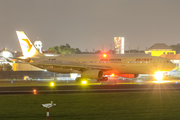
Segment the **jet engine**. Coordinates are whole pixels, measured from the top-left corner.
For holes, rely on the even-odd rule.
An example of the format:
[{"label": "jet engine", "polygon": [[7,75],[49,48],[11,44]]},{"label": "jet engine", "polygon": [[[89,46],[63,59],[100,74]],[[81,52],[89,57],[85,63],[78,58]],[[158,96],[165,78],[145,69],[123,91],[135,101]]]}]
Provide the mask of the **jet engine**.
[{"label": "jet engine", "polygon": [[87,70],[85,71],[84,71],[81,73],[81,77],[84,78],[97,79],[101,79],[103,76],[103,72],[100,70]]}]

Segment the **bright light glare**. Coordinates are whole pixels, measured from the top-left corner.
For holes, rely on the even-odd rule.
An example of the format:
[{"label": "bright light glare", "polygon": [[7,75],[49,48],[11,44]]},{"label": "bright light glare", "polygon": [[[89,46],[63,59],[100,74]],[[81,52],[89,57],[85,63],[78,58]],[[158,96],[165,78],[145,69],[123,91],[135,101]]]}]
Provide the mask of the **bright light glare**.
[{"label": "bright light glare", "polygon": [[112,72],[111,77],[115,77],[115,74],[113,73]]},{"label": "bright light glare", "polygon": [[7,58],[10,57],[10,53],[6,51],[5,51],[3,52],[2,53],[3,57]]},{"label": "bright light glare", "polygon": [[153,83],[164,83],[164,81],[153,81]]},{"label": "bright light glare", "polygon": [[71,73],[70,75],[71,79],[76,79],[78,75],[77,73]]},{"label": "bright light glare", "polygon": [[82,84],[87,84],[87,81],[82,81]]},{"label": "bright light glare", "polygon": [[103,54],[104,59],[106,57],[108,56],[105,54]]},{"label": "bright light glare", "polygon": [[160,80],[164,79],[163,78],[163,72],[159,71],[154,73],[156,74],[154,75],[155,79]]},{"label": "bright light glare", "polygon": [[159,81],[153,81],[153,83],[166,83],[171,81],[165,81],[161,80]]},{"label": "bright light glare", "polygon": [[23,56],[18,58],[22,59],[26,59],[28,57]]},{"label": "bright light glare", "polygon": [[37,94],[36,89],[34,89],[33,92],[35,94]]},{"label": "bright light glare", "polygon": [[54,82],[51,82],[50,85],[53,86],[54,86]]}]

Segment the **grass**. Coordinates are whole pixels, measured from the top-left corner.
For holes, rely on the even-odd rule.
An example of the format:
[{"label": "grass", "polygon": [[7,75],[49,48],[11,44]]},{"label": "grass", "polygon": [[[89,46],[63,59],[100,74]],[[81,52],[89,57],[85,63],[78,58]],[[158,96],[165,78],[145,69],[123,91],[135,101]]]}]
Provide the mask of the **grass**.
[{"label": "grass", "polygon": [[49,103],[52,101],[57,104],[56,107],[50,108],[50,120],[73,120],[71,119],[80,120],[153,120],[179,120],[180,118],[179,111],[180,113],[180,92],[159,91],[153,92],[145,92],[147,93],[139,92],[133,93],[129,92],[109,93],[90,93],[68,94],[63,94],[31,95],[0,95],[0,119],[5,120],[46,120],[46,109],[40,106],[44,103]]}]

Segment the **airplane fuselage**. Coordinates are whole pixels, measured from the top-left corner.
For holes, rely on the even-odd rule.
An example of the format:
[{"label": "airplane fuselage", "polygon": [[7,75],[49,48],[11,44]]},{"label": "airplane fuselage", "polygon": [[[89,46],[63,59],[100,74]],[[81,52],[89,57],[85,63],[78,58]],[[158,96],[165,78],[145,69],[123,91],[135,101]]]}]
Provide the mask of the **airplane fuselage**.
[{"label": "airplane fuselage", "polygon": [[158,71],[169,71],[175,68],[175,65],[172,63],[167,59],[159,57],[154,57],[147,55],[140,55],[134,54],[124,55],[108,54],[104,56],[103,54],[84,54],[62,55],[53,57],[49,57],[45,56],[38,51],[23,31],[16,31],[22,51],[26,62],[28,62],[32,65],[46,70],[49,71],[60,73],[79,73],[81,74],[81,78],[77,78],[76,82],[77,81],[80,81],[84,79],[82,78],[87,78],[101,80],[108,80],[102,75],[115,74],[117,75],[122,74],[153,74]]},{"label": "airplane fuselage", "polygon": [[[34,61],[29,64],[31,64],[40,68],[45,69],[49,71],[60,73],[81,73],[78,71],[82,71],[82,69],[86,69],[90,68],[102,70],[104,74],[111,74],[112,72],[116,74],[153,74],[158,71],[169,71],[171,70],[176,66],[167,59],[159,57],[155,57],[147,55],[124,55],[108,54],[107,57],[103,57],[103,55],[101,54],[74,54],[72,55],[64,55],[53,57],[44,57],[31,59]],[[56,65],[60,65],[59,67]]]}]

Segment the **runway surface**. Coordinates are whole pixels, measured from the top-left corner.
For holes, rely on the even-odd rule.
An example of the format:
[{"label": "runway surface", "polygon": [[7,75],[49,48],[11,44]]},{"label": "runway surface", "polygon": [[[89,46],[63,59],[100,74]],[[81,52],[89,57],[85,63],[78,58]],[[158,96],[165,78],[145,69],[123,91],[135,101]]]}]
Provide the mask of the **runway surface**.
[{"label": "runway surface", "polygon": [[136,92],[161,91],[179,91],[180,89],[180,84],[161,84],[154,83],[150,84],[126,84],[108,85],[72,85],[56,86],[50,87],[52,86],[23,86],[17,87],[19,86],[13,87],[0,87],[0,94],[32,94],[34,93],[33,90],[36,90],[36,94],[56,94],[75,93],[94,93],[113,92]]}]

